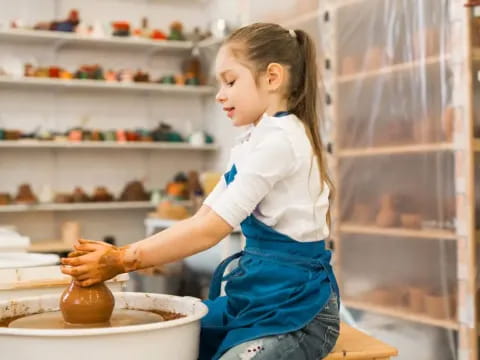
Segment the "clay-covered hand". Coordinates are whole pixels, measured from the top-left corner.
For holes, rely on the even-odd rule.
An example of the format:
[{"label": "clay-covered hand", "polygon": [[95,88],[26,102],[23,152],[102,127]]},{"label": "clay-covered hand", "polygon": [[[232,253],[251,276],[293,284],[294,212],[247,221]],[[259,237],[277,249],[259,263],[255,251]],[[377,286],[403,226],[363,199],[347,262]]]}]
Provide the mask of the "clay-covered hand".
[{"label": "clay-covered hand", "polygon": [[75,280],[77,284],[83,287],[89,286],[112,278],[121,273],[128,272],[124,259],[127,247],[119,248],[104,242],[80,239],[78,244],[73,245],[76,251],[69,254],[68,258],[62,258],[61,261],[62,264],[61,271],[65,274],[71,275]]}]

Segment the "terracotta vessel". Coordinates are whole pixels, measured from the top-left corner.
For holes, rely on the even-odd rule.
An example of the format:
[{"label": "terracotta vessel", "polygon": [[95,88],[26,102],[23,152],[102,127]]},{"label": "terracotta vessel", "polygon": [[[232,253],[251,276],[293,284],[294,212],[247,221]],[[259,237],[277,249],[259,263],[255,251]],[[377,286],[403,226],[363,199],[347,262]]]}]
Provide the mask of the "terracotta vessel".
[{"label": "terracotta vessel", "polygon": [[115,301],[113,295],[108,287],[103,283],[98,284],[88,287],[80,287],[72,280],[68,288],[62,293],[60,300],[60,309],[63,315],[64,321],[68,323],[81,325],[86,324],[99,324],[108,323],[113,311]]},{"label": "terracotta vessel", "polygon": [[399,224],[398,223],[399,217],[394,205],[394,195],[384,195],[381,200],[380,209],[377,215],[376,220],[376,225],[380,227],[393,227]]}]

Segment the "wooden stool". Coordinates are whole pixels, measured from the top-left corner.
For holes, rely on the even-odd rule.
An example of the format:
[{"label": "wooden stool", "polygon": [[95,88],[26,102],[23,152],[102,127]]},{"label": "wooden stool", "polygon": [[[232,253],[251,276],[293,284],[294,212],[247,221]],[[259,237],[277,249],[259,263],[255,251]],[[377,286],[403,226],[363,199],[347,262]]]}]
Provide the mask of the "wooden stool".
[{"label": "wooden stool", "polygon": [[325,360],[339,360],[343,359],[356,360],[389,360],[390,358],[398,355],[397,349],[386,344],[359,331],[343,323],[340,325],[340,335],[336,345],[332,353],[325,358]]}]

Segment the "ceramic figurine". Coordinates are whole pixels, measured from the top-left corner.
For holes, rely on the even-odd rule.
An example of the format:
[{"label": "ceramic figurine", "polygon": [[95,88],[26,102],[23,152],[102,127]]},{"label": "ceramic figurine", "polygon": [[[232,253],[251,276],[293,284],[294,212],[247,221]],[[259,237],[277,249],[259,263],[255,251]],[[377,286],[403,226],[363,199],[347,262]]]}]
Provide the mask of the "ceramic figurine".
[{"label": "ceramic figurine", "polygon": [[113,201],[113,195],[110,194],[106,188],[107,187],[101,186],[99,186],[95,188],[94,193],[92,197],[92,200],[98,202],[106,202]]},{"label": "ceramic figurine", "polygon": [[399,216],[395,208],[395,201],[393,195],[387,194],[389,195],[384,195],[381,199],[380,208],[376,218],[376,225],[380,227],[393,227],[398,225]]},{"label": "ceramic figurine", "polygon": [[76,187],[74,190],[72,197],[73,201],[74,202],[78,203],[89,202],[90,200],[90,199],[86,193],[85,193],[81,187]]},{"label": "ceramic figurine", "polygon": [[149,198],[149,194],[145,191],[143,184],[139,181],[132,181],[127,184],[121,194],[119,200],[122,201],[148,201],[150,197]]},{"label": "ceramic figurine", "polygon": [[12,198],[10,194],[6,193],[0,193],[0,205],[8,205],[12,203]]},{"label": "ceramic figurine", "polygon": [[121,21],[115,21],[117,22],[112,22],[113,31],[112,36],[126,37],[130,36],[130,26],[129,22]]},{"label": "ceramic figurine", "polygon": [[185,38],[183,34],[183,25],[181,22],[175,21],[170,26],[170,33],[168,37],[168,40],[180,41],[185,40]]},{"label": "ceramic figurine", "polygon": [[50,30],[68,32],[74,32],[76,27],[79,23],[80,22],[79,15],[77,10],[71,10],[67,19],[63,21],[55,21],[51,23]]},{"label": "ceramic figurine", "polygon": [[29,184],[23,184],[19,186],[17,194],[15,198],[15,202],[21,204],[33,204],[38,202],[37,198],[34,194]]}]

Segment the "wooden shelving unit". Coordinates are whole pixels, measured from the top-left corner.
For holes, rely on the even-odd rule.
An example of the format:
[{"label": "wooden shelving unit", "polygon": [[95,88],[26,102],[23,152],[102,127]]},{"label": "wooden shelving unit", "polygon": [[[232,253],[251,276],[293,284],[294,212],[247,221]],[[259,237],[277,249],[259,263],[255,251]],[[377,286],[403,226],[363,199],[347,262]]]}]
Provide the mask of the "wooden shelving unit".
[{"label": "wooden shelving unit", "polygon": [[353,149],[343,149],[338,151],[338,156],[343,158],[372,156],[412,154],[427,153],[447,151],[451,151],[454,150],[454,145],[450,143],[435,143],[431,144],[420,144],[402,145],[392,146],[376,147]]},{"label": "wooden shelving unit", "polygon": [[338,77],[338,83],[343,84],[348,83],[354,81],[365,81],[376,78],[382,76],[391,76],[404,73],[408,74],[415,70],[425,67],[437,66],[446,61],[450,57],[446,56],[442,56],[440,57],[437,56],[405,63],[390,65],[376,70],[363,72],[356,74],[346,75],[342,75]]},{"label": "wooden shelving unit", "polygon": [[405,238],[430,239],[435,240],[457,240],[457,235],[451,231],[432,229],[416,230],[400,228],[383,228],[372,226],[366,226],[347,223],[342,223],[340,226],[340,232],[346,234],[357,234],[372,235]]},{"label": "wooden shelving unit", "polygon": [[362,301],[348,299],[344,299],[343,302],[346,306],[356,310],[361,310],[388,316],[417,323],[439,327],[452,330],[458,330],[459,326],[457,322],[453,320],[447,320],[437,319],[421,314],[414,313],[401,308],[394,308],[372,304]]},{"label": "wooden shelving unit", "polygon": [[[331,34],[324,45],[327,68],[323,73],[328,100],[325,113],[332,127],[333,146],[332,167],[336,190],[332,236],[335,246],[335,268],[343,294],[351,294],[352,298],[344,298],[343,303],[350,308],[458,332],[457,352],[459,360],[478,360],[478,329],[475,305],[477,276],[475,201],[474,154],[480,151],[480,139],[474,139],[474,123],[473,82],[476,77],[472,70],[474,62],[480,62],[480,48],[471,46],[471,20],[474,9],[464,7],[464,1],[453,0],[449,6],[430,0],[420,0],[398,9],[394,0],[329,0],[323,9],[325,16],[323,33]],[[365,281],[375,281],[376,286],[389,285],[389,278],[384,285],[377,273],[374,280],[368,279],[372,265],[365,259],[354,265],[350,262],[354,256],[350,244],[355,248],[355,257],[362,257],[358,252],[360,246],[372,255],[382,253],[382,238],[388,238],[384,246],[405,246],[401,256],[406,256],[407,249],[415,249],[418,241],[418,252],[431,248],[455,249],[456,263],[447,269],[448,273],[439,275],[439,283],[446,284],[445,278],[457,279],[450,291],[456,290],[458,320],[437,319],[402,308],[389,307],[358,300],[362,296],[353,293],[353,286],[347,291],[350,270],[357,276],[365,272]],[[363,201],[372,208],[382,196],[402,191],[415,200],[422,201],[423,192],[429,192],[428,180],[415,182],[416,176],[430,176],[434,196],[439,208],[433,219],[452,222],[445,214],[444,201],[455,199],[454,230],[428,229],[413,229],[355,224],[350,218],[352,202]],[[429,122],[437,124],[429,130],[435,139],[446,139],[446,124],[442,114],[448,106],[455,112],[453,141],[419,143],[401,144],[391,140],[391,145],[375,146],[377,131],[388,133],[388,129],[400,113],[411,125],[418,121],[425,121],[421,114],[429,114]],[[402,24],[401,17],[408,17],[407,23],[415,26],[399,29],[398,36],[392,33],[387,36],[376,30],[385,25],[387,14],[395,13],[395,23]],[[360,68],[367,65],[366,56],[386,56],[373,63],[388,63],[386,50],[395,59],[414,57],[415,61],[378,66],[373,70]],[[433,43],[433,36],[438,37],[438,47],[414,54],[415,38],[427,33]],[[356,72],[341,74],[343,62],[348,55]],[[449,46],[443,46],[441,34],[454,36],[457,41]],[[427,172],[429,160],[436,171]],[[366,135],[357,142],[363,145],[355,147],[356,139]],[[407,259],[412,263],[416,250]],[[346,132],[353,132],[354,136],[343,137]],[[414,11],[418,3],[423,11]],[[401,187],[404,181],[409,181],[409,186]],[[448,27],[453,23],[458,24],[455,29]],[[382,169],[386,176],[382,184]],[[384,253],[386,257],[399,255]],[[431,13],[425,9],[439,10]],[[352,143],[347,148],[341,144]],[[355,32],[348,25],[353,23]],[[418,193],[414,193],[417,182]],[[427,261],[441,261],[433,258]],[[437,95],[441,87],[442,95]],[[399,133],[397,128],[391,133]]]}]

